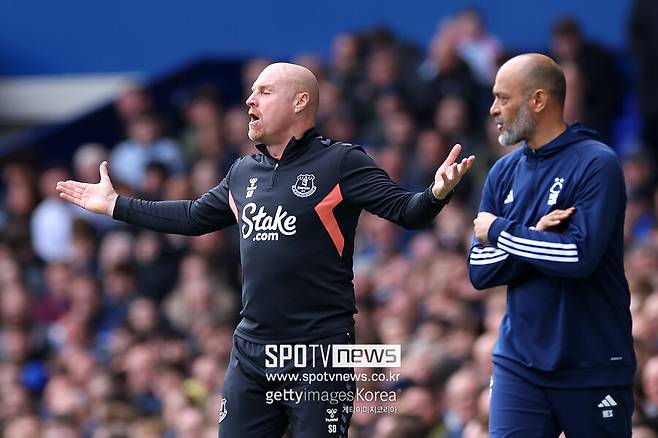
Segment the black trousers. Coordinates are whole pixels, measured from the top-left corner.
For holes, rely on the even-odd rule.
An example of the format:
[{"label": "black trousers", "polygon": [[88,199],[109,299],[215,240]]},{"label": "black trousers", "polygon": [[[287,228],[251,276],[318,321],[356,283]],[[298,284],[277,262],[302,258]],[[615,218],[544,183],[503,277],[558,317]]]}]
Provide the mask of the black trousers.
[{"label": "black trousers", "polygon": [[[356,388],[353,368],[333,368],[329,352],[333,344],[353,344],[353,333],[345,332],[301,345],[265,344],[255,343],[234,335],[232,352],[222,391],[222,401],[219,419],[219,438],[277,438],[282,436],[290,425],[293,438],[343,438],[347,435]],[[288,357],[294,349],[294,358]]]}]

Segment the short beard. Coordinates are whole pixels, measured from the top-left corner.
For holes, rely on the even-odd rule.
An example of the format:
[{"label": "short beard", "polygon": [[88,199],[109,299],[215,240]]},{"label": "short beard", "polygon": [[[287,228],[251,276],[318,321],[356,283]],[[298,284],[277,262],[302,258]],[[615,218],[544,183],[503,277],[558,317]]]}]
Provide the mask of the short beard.
[{"label": "short beard", "polygon": [[516,117],[508,128],[504,129],[502,133],[498,137],[499,143],[503,146],[513,146],[523,140],[527,140],[535,129],[536,127],[536,123],[531,114],[528,105],[522,105],[518,112]]}]

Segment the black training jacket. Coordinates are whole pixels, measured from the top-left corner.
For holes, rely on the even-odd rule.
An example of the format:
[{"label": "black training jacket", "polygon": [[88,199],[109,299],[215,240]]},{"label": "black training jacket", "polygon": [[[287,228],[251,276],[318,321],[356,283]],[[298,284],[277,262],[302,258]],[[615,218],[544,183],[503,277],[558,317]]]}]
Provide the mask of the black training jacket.
[{"label": "black training jacket", "polygon": [[320,136],[313,127],[300,139],[291,139],[280,160],[273,158],[264,145],[258,145],[259,153],[237,159],[221,183],[198,199],[189,201],[146,201],[119,196],[112,216],[116,219],[161,232],[189,235],[198,235],[222,229],[237,222],[241,236],[240,245],[243,279],[241,320],[235,334],[255,342],[302,342],[353,329],[355,309],[352,267],[355,231],[360,213],[363,209],[407,228],[421,228],[434,218],[445,203],[434,198],[429,188],[422,193],[412,193],[400,187],[358,146],[329,140]]}]

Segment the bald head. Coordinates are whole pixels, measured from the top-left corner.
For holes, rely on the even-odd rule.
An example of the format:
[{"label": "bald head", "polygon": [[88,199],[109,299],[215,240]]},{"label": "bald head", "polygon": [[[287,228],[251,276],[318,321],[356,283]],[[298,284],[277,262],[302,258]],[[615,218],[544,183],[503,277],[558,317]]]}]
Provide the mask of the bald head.
[{"label": "bald head", "polygon": [[252,92],[246,101],[251,119],[249,126],[249,138],[269,146],[274,156],[282,150],[292,137],[301,138],[307,130],[314,126],[319,103],[318,81],[310,70],[299,65],[284,63],[273,63],[264,68],[252,86]]},{"label": "bald head", "polygon": [[318,82],[314,74],[308,69],[300,65],[289,63],[274,63],[267,66],[262,73],[271,72],[284,83],[290,87],[290,91],[295,95],[303,93],[308,93],[308,99],[307,108],[310,109],[314,118],[317,112],[319,104],[319,89]]},{"label": "bald head", "polygon": [[566,81],[562,69],[549,57],[539,54],[523,54],[515,57],[506,62],[498,71],[493,88],[494,101],[490,109],[490,113],[496,122],[500,134],[498,140],[502,145],[511,146],[525,140],[528,146],[533,148],[542,146],[562,133],[566,126],[564,120],[564,104],[566,92]]},{"label": "bald head", "polygon": [[527,97],[539,89],[545,90],[558,108],[563,109],[566,92],[566,82],[564,74],[561,67],[549,57],[541,54],[532,53],[520,55],[510,59],[500,68],[498,75],[508,75],[516,79],[520,83],[523,88],[523,92]]}]

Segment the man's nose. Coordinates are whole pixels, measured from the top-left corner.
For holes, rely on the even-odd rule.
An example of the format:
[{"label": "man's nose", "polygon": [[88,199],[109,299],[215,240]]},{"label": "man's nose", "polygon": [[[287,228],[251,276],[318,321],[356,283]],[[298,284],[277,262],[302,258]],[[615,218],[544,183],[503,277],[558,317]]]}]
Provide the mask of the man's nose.
[{"label": "man's nose", "polygon": [[255,104],[254,93],[252,93],[246,100],[246,102],[245,102],[248,107],[254,106]]},{"label": "man's nose", "polygon": [[495,117],[499,114],[499,110],[498,107],[494,101],[491,106],[489,111],[491,115],[491,116]]}]

